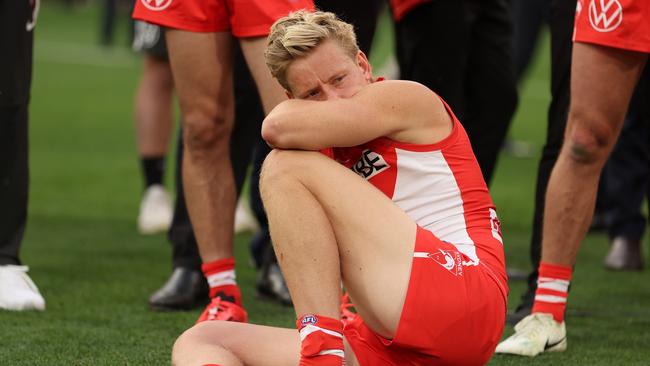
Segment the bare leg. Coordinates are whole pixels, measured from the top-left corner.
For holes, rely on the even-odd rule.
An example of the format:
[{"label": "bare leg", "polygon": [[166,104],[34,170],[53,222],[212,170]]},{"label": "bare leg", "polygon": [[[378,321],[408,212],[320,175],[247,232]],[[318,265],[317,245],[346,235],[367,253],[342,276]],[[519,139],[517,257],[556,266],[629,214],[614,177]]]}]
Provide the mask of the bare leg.
[{"label": "bare leg", "polygon": [[[280,366],[297,365],[299,361],[300,349],[300,341],[298,333],[295,329],[287,329],[242,323],[217,321],[199,323],[181,335],[174,345],[172,356],[172,363],[176,366],[188,365],[193,366],[214,363],[225,366]],[[352,352],[346,343],[347,366],[357,366],[358,364]]]},{"label": "bare leg", "polygon": [[272,76],[265,63],[263,55],[266,48],[266,37],[258,37],[254,38],[244,38],[240,40],[242,50],[250,71],[254,79],[261,98],[265,114],[267,114],[279,103],[287,99],[285,92],[278,82]]},{"label": "bare leg", "polygon": [[543,228],[542,262],[572,266],[575,262],[580,244],[586,234],[594,208],[597,185],[601,170],[620,132],[632,93],[645,63],[647,55],[634,52],[579,43],[575,43],[573,51],[572,78],[571,82],[572,98],[564,144],[549,181],[545,205],[546,209]]},{"label": "bare leg", "polygon": [[235,186],[229,154],[229,142],[234,116],[234,103],[232,75],[232,39],[228,33],[196,33],[170,29],[166,34],[173,73],[183,115],[185,152],[183,163],[183,181],[189,214],[197,239],[201,256],[204,263],[233,256],[232,245],[235,199]]},{"label": "bare leg", "polygon": [[172,105],[173,83],[169,62],[164,60],[145,55],[141,77],[135,100],[135,120],[137,135],[138,152],[141,157],[159,157],[167,154],[172,127]]},{"label": "bare leg", "polygon": [[317,152],[274,150],[265,160],[261,181],[261,192],[268,215],[274,246],[292,296],[297,314],[316,313],[335,318],[339,318],[340,288],[341,277],[359,313],[371,329],[386,337],[393,337],[398,324],[408,285],[417,225],[410,218],[381,192],[348,169]]},{"label": "bare leg", "polygon": [[200,323],[185,332],[175,343],[172,356],[173,365],[201,365],[209,363],[214,363],[225,366],[253,365],[284,366],[298,364],[300,351],[300,342],[298,332],[294,329],[286,329],[241,323],[216,321]]}]

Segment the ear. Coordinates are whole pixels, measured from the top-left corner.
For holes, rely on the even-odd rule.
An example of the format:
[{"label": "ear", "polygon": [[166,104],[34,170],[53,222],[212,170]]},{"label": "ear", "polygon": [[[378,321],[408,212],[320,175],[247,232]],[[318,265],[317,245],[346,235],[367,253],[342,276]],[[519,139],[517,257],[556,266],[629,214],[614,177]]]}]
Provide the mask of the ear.
[{"label": "ear", "polygon": [[364,75],[368,81],[372,81],[372,67],[369,62],[367,57],[362,51],[358,51],[356,59],[358,65],[361,69],[363,71]]}]

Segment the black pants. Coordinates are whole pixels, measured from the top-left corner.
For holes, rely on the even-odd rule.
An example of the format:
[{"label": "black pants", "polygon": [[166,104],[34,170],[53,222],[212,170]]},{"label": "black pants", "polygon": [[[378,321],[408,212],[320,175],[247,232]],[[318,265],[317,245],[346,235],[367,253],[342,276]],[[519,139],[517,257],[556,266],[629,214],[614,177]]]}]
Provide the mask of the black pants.
[{"label": "black pants", "polygon": [[645,218],[641,212],[641,207],[650,185],[650,68],[646,68],[640,79],[631,102],[620,136],[604,169],[601,178],[605,183],[602,201],[606,225],[610,239],[620,236],[633,240],[640,240],[644,235],[646,224]]},{"label": "black pants", "polygon": [[570,97],[570,78],[572,43],[572,33],[576,4],[576,0],[555,0],[551,2],[550,17],[551,43],[551,94],[552,98],[548,113],[547,137],[538,167],[530,252],[532,271],[528,277],[528,291],[524,294],[523,301],[531,304],[537,286],[538,268],[541,257],[542,223],[544,212],[545,199],[546,191],[551,172],[559,155],[562,144],[567,121]]},{"label": "black pants", "polygon": [[34,4],[27,1],[0,1],[0,61],[0,265],[11,264],[20,264],[19,252],[26,225],[29,176],[28,157],[28,109],[31,84],[33,46]]},{"label": "black pants", "polygon": [[28,106],[26,104],[17,106],[6,106],[0,107],[0,265],[13,264],[20,264],[19,251],[26,225],[27,213],[29,172],[28,167]]},{"label": "black pants", "polygon": [[519,82],[527,69],[538,45],[538,41],[542,28],[549,21],[549,0],[512,0],[513,31],[513,61],[515,73],[515,79]]},{"label": "black pants", "polygon": [[507,0],[437,0],[420,5],[406,14],[402,20],[396,23],[396,36],[397,54],[401,72],[400,78],[420,82],[439,94],[452,108],[466,129],[485,180],[489,184],[493,174],[498,154],[504,140],[517,103],[517,95],[511,54],[512,46],[512,20]]}]

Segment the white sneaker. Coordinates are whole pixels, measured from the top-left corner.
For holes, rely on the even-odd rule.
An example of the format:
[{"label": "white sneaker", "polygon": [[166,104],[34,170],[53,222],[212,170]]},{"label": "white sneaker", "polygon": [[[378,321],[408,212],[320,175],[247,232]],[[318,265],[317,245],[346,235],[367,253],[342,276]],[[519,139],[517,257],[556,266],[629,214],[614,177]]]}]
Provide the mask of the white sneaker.
[{"label": "white sneaker", "polygon": [[566,351],[567,345],[565,322],[559,323],[553,319],[552,314],[538,313],[532,313],[515,325],[515,333],[498,345],[495,352],[499,353],[512,354],[532,357],[544,352],[557,352]]},{"label": "white sneaker", "polygon": [[34,283],[27,274],[28,266],[6,265],[0,265],[0,309],[16,311],[33,310],[45,310],[45,301]]},{"label": "white sneaker", "polygon": [[235,217],[234,232],[237,233],[250,232],[254,232],[259,229],[259,225],[256,219],[253,215],[248,207],[248,202],[244,199],[239,199],[236,209],[235,213]]},{"label": "white sneaker", "polygon": [[138,220],[138,229],[141,234],[152,234],[167,231],[171,224],[173,213],[171,199],[169,194],[162,185],[156,184],[146,189],[141,202]]}]

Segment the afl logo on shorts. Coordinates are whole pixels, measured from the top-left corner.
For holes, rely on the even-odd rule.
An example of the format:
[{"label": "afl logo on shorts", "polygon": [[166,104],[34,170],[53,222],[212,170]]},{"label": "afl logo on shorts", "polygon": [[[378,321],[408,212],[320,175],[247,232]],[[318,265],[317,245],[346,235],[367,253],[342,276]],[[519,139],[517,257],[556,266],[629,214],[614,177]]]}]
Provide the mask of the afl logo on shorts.
[{"label": "afl logo on shorts", "polygon": [[609,32],[615,30],[621,23],[623,19],[623,10],[619,0],[591,0],[588,11],[590,24],[597,32]]},{"label": "afl logo on shorts", "polygon": [[165,9],[170,6],[173,0],[141,0],[142,4],[148,9],[154,11],[161,11]]}]

